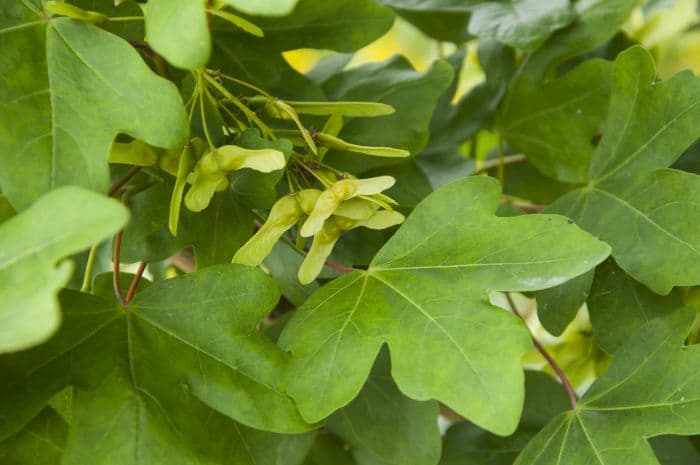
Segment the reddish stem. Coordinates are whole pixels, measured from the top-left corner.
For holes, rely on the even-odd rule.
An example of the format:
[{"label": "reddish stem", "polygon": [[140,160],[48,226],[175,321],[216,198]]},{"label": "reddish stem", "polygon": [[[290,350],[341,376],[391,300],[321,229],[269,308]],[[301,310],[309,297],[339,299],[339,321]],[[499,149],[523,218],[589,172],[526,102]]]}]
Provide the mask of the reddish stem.
[{"label": "reddish stem", "polygon": [[114,246],[113,265],[113,283],[115,294],[118,300],[122,306],[127,306],[128,302],[123,295],[120,286],[119,278],[120,256],[120,251],[123,233],[123,230],[120,230],[117,234],[115,238]]},{"label": "reddish stem", "polygon": [[108,191],[107,195],[112,196],[125,184],[135,175],[140,171],[141,167],[139,166],[132,166],[125,175],[120,178],[112,185]]},{"label": "reddish stem", "polygon": [[[533,344],[537,350],[544,358],[553,370],[561,382],[568,395],[572,408],[576,410],[577,404],[577,398],[573,387],[563,371],[554,359],[531,333],[531,337]],[[518,311],[509,293],[505,293],[505,295],[513,313],[525,322],[524,318]]]},{"label": "reddish stem", "polygon": [[349,273],[353,271],[355,271],[354,268],[345,267],[345,266],[330,261],[326,261],[325,266],[336,271],[340,273]]},{"label": "reddish stem", "polygon": [[147,262],[141,261],[138,269],[131,283],[129,288],[125,299],[127,304],[128,305],[132,300],[137,288],[138,284],[139,283],[147,265]]}]

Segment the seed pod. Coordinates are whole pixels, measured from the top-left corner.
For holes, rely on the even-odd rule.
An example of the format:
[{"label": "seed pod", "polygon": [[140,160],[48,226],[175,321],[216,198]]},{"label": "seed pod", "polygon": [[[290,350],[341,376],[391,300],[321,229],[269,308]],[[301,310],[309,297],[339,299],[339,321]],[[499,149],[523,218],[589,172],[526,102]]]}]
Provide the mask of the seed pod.
[{"label": "seed pod", "polygon": [[177,232],[179,219],[180,210],[184,189],[187,182],[187,178],[192,168],[193,160],[192,148],[188,143],[182,151],[180,156],[178,170],[175,185],[172,193],[169,214],[169,230],[173,236],[177,236]]},{"label": "seed pod", "polygon": [[206,208],[209,204],[215,192],[225,189],[228,185],[228,180],[223,172],[219,167],[215,158],[210,153],[201,158],[186,180],[192,185],[185,197],[185,203],[188,209],[194,212],[198,212]]},{"label": "seed pod", "polygon": [[228,145],[217,148],[211,155],[216,157],[219,168],[223,171],[229,171],[247,168],[266,173],[283,169],[286,165],[286,160],[284,154],[280,151],[273,149],[247,149],[233,145]]},{"label": "seed pod", "polygon": [[110,149],[109,158],[109,163],[117,163],[128,164],[138,166],[152,166],[156,164],[159,158],[157,149],[139,140],[135,140],[128,143],[113,143]]},{"label": "seed pod", "polygon": [[259,37],[264,37],[264,33],[262,29],[256,25],[249,21],[237,15],[227,12],[216,9],[208,9],[207,11],[211,14],[219,17],[223,19],[236,26],[242,30],[254,36]]},{"label": "seed pod", "polygon": [[318,132],[316,136],[321,144],[331,149],[348,151],[360,153],[373,156],[396,158],[404,158],[410,156],[410,152],[405,150],[391,147],[371,146],[366,146],[350,143],[332,135],[322,132]]},{"label": "seed pod", "polygon": [[370,218],[363,220],[359,220],[354,227],[363,227],[375,230],[382,230],[402,223],[405,219],[404,215],[396,211],[381,210],[374,213]]},{"label": "seed pod", "polygon": [[294,109],[282,100],[274,99],[275,100],[270,100],[266,103],[265,108],[268,114],[273,117],[293,120],[307,145],[313,154],[319,154],[315,143],[308,131],[303,125]]},{"label": "seed pod", "polygon": [[[343,116],[339,114],[332,114],[325,123],[322,129],[322,132],[333,136],[337,136],[343,128],[344,123]],[[325,146],[320,146],[318,149],[318,155],[320,160],[322,161],[324,157],[329,150],[329,147]]]},{"label": "seed pod", "polygon": [[263,149],[255,150],[247,149],[233,145],[227,145],[210,152],[203,156],[195,166],[194,170],[187,179],[192,185],[185,198],[185,205],[192,211],[200,211],[207,207],[214,193],[225,190],[230,184],[225,172],[246,168],[266,173],[285,168],[286,160],[282,152],[272,149]]},{"label": "seed pod", "polygon": [[333,102],[286,101],[298,114],[319,115],[335,115],[351,117],[374,117],[392,114],[396,111],[392,106],[381,103],[369,102],[337,101]]},{"label": "seed pod", "polygon": [[345,200],[360,196],[377,194],[391,187],[395,183],[395,179],[390,176],[380,176],[378,177],[363,179],[347,179],[336,182],[332,185],[320,195],[314,209],[302,227],[300,233],[304,237],[309,237],[315,235],[323,226],[324,221],[330,217],[341,204]]},{"label": "seed pod", "polygon": [[258,266],[269,254],[276,243],[284,233],[297,223],[303,214],[302,210],[297,200],[294,196],[285,196],[277,201],[273,206],[269,216],[266,221],[253,237],[236,252],[231,262],[241,264],[252,266]]},{"label": "seed pod", "polygon": [[365,220],[371,218],[379,208],[377,204],[362,198],[353,198],[341,203],[339,207],[333,212],[333,215],[348,218],[354,220]]},{"label": "seed pod", "polygon": [[297,201],[304,214],[309,215],[313,210],[322,192],[317,189],[305,189],[297,192],[295,195]]},{"label": "seed pod", "polygon": [[311,247],[308,253],[298,271],[298,279],[301,284],[309,284],[319,275],[327,259],[330,255],[342,231],[333,218],[324,223],[323,227],[315,236]]}]

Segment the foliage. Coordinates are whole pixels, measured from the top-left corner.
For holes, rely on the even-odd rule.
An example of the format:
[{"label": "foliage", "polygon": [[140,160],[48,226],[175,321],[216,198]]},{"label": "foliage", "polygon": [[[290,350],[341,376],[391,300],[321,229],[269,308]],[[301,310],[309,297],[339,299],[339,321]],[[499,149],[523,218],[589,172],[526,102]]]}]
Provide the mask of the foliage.
[{"label": "foliage", "polygon": [[[700,132],[700,79],[688,71],[669,74],[669,41],[693,35],[697,1],[575,0],[147,0],[0,1],[0,383],[0,463],[14,465],[89,464],[411,465],[700,464],[700,390],[697,313],[700,303],[700,184],[697,167]],[[418,71],[404,56],[358,64],[352,54],[389,32],[397,20],[414,24],[443,56]],[[286,51],[322,48],[328,56],[305,74],[297,70]],[[464,92],[461,70],[476,65],[483,78]]]}]

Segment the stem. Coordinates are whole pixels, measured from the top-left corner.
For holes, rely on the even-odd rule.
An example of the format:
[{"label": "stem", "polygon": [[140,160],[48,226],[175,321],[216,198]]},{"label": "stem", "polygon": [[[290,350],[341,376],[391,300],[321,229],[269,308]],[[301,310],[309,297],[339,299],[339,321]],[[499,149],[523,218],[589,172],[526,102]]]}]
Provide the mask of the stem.
[{"label": "stem", "polygon": [[273,140],[276,138],[271,128],[261,121],[256,114],[247,107],[237,98],[217,81],[217,80],[205,73],[202,75],[206,81],[232,103],[251,121],[252,121],[260,128],[264,135]]},{"label": "stem", "polygon": [[123,230],[120,230],[115,237],[114,247],[113,264],[113,285],[115,294],[120,304],[125,307],[129,304],[123,295],[120,286],[119,278],[120,258],[120,251],[123,233]]},{"label": "stem", "polygon": [[[577,409],[577,398],[573,387],[563,371],[554,359],[531,333],[531,337],[533,344],[537,350],[544,358],[556,374],[566,391],[573,409]],[[524,323],[525,321],[524,317],[520,314],[515,305],[512,298],[508,292],[504,292],[505,295],[512,312],[520,318]]]},{"label": "stem", "polygon": [[141,261],[139,267],[131,283],[126,296],[125,300],[128,305],[133,298],[137,288],[138,284],[139,283],[147,265],[147,262]]},{"label": "stem", "polygon": [[202,74],[198,72],[197,77],[199,97],[199,104],[201,116],[203,130],[207,141],[212,151],[216,148],[213,142],[207,126],[204,103],[204,86],[202,80]]},{"label": "stem", "polygon": [[144,20],[144,16],[123,16],[121,17],[112,17],[108,18],[109,23],[110,22],[114,22],[133,21],[140,21]]},{"label": "stem", "polygon": [[481,174],[494,168],[502,165],[504,166],[517,163],[524,162],[526,159],[525,155],[520,154],[516,154],[503,157],[502,159],[488,160],[482,164],[479,168],[471,174],[474,175]]},{"label": "stem", "polygon": [[349,273],[355,271],[355,269],[353,268],[346,267],[337,263],[329,261],[326,261],[324,265],[328,268],[336,271],[340,273]]},{"label": "stem", "polygon": [[216,70],[211,70],[207,69],[206,72],[216,77],[221,77],[219,78],[225,79],[240,85],[246,87],[259,93],[266,97],[270,98],[274,98],[274,97],[262,89],[254,85],[242,80],[231,77]]},{"label": "stem", "polygon": [[135,175],[140,171],[142,167],[138,166],[134,166],[129,169],[125,175],[120,178],[112,185],[108,191],[107,195],[111,197],[125,184]]},{"label": "stem", "polygon": [[499,182],[503,187],[505,178],[505,153],[503,141],[502,137],[499,137],[498,142],[498,153],[499,161],[497,174]]},{"label": "stem", "polygon": [[330,184],[328,183],[321,177],[299,159],[295,159],[295,161],[298,165],[302,167],[307,171],[315,178],[325,186],[326,188],[330,186]]},{"label": "stem", "polygon": [[97,250],[99,246],[99,243],[92,245],[90,250],[84,274],[84,279],[80,291],[83,292],[89,292],[91,288],[91,281]]}]

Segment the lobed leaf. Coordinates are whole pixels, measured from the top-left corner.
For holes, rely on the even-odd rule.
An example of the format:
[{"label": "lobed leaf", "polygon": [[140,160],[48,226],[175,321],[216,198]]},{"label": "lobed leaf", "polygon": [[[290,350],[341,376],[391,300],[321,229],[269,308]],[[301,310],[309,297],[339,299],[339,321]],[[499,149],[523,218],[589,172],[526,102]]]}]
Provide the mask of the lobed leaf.
[{"label": "lobed leaf", "polygon": [[46,18],[40,10],[39,2],[32,3],[28,0],[6,8],[0,26],[4,46],[0,56],[0,159],[4,168],[0,173],[0,184],[15,208],[22,211],[41,195],[58,186],[77,185],[101,192],[107,191],[109,180],[107,159],[114,137],[123,132],[154,146],[168,148],[182,147],[188,135],[187,117],[176,87],[170,82],[154,74],[142,60],[137,51],[125,41],[93,25],[66,18]]},{"label": "lobed leaf", "polygon": [[[569,465],[597,464],[604,465],[628,463],[658,465],[657,460],[647,438],[663,434],[691,435],[700,432],[700,377],[694,369],[700,357],[698,346],[683,347],[683,342],[695,317],[695,312],[686,309],[676,312],[672,317],[652,319],[617,351],[609,368],[591,387],[574,410],[562,414],[554,419],[525,447],[515,464],[540,465],[561,463],[563,457]],[[656,380],[650,387],[649,380]]]},{"label": "lobed leaf", "polygon": [[[500,194],[496,181],[488,178],[468,178],[440,188],[419,205],[401,228],[377,254],[367,271],[347,274],[316,291],[286,326],[280,340],[281,347],[293,352],[287,390],[295,399],[304,418],[315,422],[351,401],[359,391],[381,346],[387,342],[392,356],[392,374],[402,392],[417,400],[438,399],[482,427],[498,434],[510,434],[516,426],[523,397],[520,358],[531,346],[527,332],[518,319],[488,304],[487,291],[527,291],[551,287],[589,270],[608,255],[610,249],[561,217],[545,215],[499,218],[493,215]],[[498,351],[490,350],[494,340],[498,340]]]},{"label": "lobed leaf", "polygon": [[76,187],[63,187],[52,192],[36,201],[30,208],[0,224],[0,332],[0,353],[21,350],[45,341],[57,330],[61,319],[56,293],[69,280],[73,268],[71,262],[56,263],[65,257],[102,241],[126,223],[128,218],[128,211],[116,201]]},{"label": "lobed leaf", "polygon": [[107,299],[65,290],[61,296],[66,323],[48,343],[32,350],[0,358],[0,371],[4,380],[0,405],[0,438],[14,433],[42,409],[53,395],[68,386],[75,387],[71,431],[62,463],[169,463],[195,464],[232,457],[239,463],[272,463],[275,448],[285,443],[310,442],[302,436],[285,437],[253,430],[245,426],[287,433],[299,433],[312,428],[302,420],[278,377],[285,369],[288,356],[257,330],[261,319],[272,309],[279,296],[277,288],[261,271],[234,265],[223,265],[154,284],[136,295],[127,309]]}]

